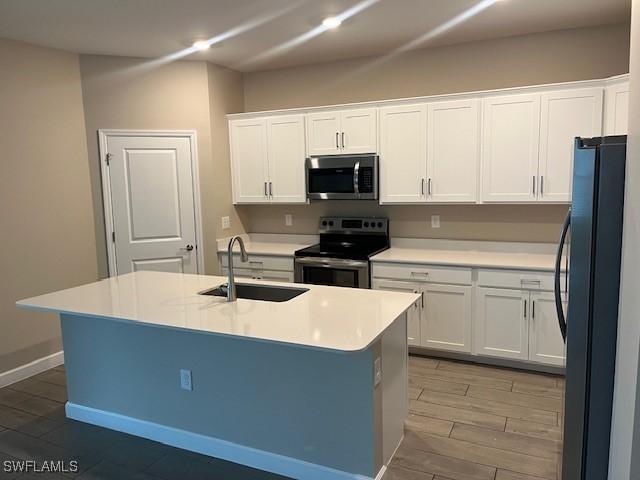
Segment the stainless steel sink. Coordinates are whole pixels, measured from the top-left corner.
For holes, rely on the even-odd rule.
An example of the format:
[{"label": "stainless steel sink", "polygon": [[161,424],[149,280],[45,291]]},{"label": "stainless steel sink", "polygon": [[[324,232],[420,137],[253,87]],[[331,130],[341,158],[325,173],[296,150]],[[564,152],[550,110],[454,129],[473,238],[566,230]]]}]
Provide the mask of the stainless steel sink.
[{"label": "stainless steel sink", "polygon": [[[236,283],[237,298],[275,302],[283,302],[288,301],[308,291],[308,288],[303,288],[252,284]],[[207,295],[225,297],[227,296],[227,283],[202,292],[200,292],[201,295]]]}]

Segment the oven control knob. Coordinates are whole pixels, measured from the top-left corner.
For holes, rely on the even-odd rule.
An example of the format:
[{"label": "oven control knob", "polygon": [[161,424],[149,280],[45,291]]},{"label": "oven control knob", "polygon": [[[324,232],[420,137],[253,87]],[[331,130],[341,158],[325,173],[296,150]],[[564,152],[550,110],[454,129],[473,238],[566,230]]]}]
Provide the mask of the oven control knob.
[{"label": "oven control knob", "polygon": [[333,221],[329,221],[329,226],[333,226],[334,224],[334,222]]},{"label": "oven control knob", "polygon": [[322,221],[322,226],[327,226],[327,221]]},{"label": "oven control knob", "polygon": [[369,227],[369,222],[364,222],[364,227]]},{"label": "oven control knob", "polygon": [[377,226],[379,227],[377,228],[382,228],[383,225],[382,222],[378,222]]}]

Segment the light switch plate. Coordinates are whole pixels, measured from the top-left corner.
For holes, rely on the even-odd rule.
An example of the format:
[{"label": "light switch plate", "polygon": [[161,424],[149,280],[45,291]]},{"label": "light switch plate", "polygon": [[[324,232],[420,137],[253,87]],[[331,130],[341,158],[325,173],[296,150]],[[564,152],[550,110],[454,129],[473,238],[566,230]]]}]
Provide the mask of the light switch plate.
[{"label": "light switch plate", "polygon": [[292,215],[290,214],[285,214],[285,225],[288,226],[292,226]]},{"label": "light switch plate", "polygon": [[191,370],[184,369],[180,369],[180,385],[181,389],[191,391],[193,390],[192,381],[192,377]]},{"label": "light switch plate", "polygon": [[440,215],[432,215],[431,218],[431,227],[434,228],[440,228]]},{"label": "light switch plate", "polygon": [[222,229],[229,229],[231,225],[230,222],[230,217],[228,216],[223,216],[221,220],[222,220]]}]

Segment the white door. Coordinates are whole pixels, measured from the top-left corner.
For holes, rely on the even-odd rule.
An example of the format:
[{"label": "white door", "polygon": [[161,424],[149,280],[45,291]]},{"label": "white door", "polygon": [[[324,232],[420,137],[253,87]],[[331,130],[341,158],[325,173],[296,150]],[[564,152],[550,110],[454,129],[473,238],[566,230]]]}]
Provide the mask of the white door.
[{"label": "white door", "polygon": [[316,155],[332,155],[341,153],[341,141],[340,112],[336,111],[312,113],[307,115],[307,153],[309,156]]},{"label": "white door", "polygon": [[189,137],[151,136],[106,136],[106,148],[109,155],[108,171],[115,249],[115,271],[110,271],[112,275],[141,270],[193,273],[198,271],[196,235],[196,224],[191,143]]},{"label": "white door", "polygon": [[528,323],[529,295],[527,291],[489,288],[477,288],[476,317],[474,339],[476,354],[515,359],[528,360]]},{"label": "white door", "polygon": [[628,133],[629,103],[629,82],[608,86],[605,92],[605,135],[625,135]]},{"label": "white door", "polygon": [[483,109],[482,182],[482,199],[486,202],[535,202],[537,187],[539,138],[540,126],[540,96],[536,94],[527,94],[488,98],[484,100]]},{"label": "white door", "polygon": [[[419,346],[421,339],[421,328],[422,306],[421,301],[417,301],[407,312],[407,327],[408,345]],[[411,282],[374,279],[372,281],[372,289],[412,293],[420,293],[420,286]]]},{"label": "white door", "polygon": [[531,292],[531,311],[529,351],[529,360],[547,364],[563,366],[565,361],[565,345],[559,328],[555,304],[554,294],[546,292]]},{"label": "white door", "polygon": [[472,302],[472,287],[431,284],[425,284],[423,288],[424,296],[424,305],[423,322],[421,328],[421,345],[425,347],[458,352],[471,352]]},{"label": "white door", "polygon": [[475,202],[477,198],[477,176],[479,165],[479,150],[480,104],[478,100],[461,100],[449,102],[433,103],[428,106],[427,175],[427,198],[429,202],[453,203],[458,202]]},{"label": "white door", "polygon": [[426,166],[427,144],[427,105],[417,105],[380,108],[380,203],[421,203],[426,201]]},{"label": "white door", "polygon": [[547,202],[569,202],[571,198],[574,142],[575,137],[590,137],[602,135],[602,124],[603,92],[602,88],[585,89],[549,93],[541,95],[541,125],[540,140],[538,201]]},{"label": "white door", "polygon": [[340,139],[341,153],[348,154],[377,153],[377,135],[376,108],[350,110],[341,112],[341,134]]},{"label": "white door", "polygon": [[266,119],[249,119],[247,120],[235,120],[230,122],[231,158],[233,185],[234,204],[249,203],[269,203],[268,187],[267,136]]},{"label": "white door", "polygon": [[269,191],[271,202],[276,203],[306,203],[305,178],[305,145],[304,116],[300,115],[287,116],[270,118],[267,121],[267,137],[268,151]]}]

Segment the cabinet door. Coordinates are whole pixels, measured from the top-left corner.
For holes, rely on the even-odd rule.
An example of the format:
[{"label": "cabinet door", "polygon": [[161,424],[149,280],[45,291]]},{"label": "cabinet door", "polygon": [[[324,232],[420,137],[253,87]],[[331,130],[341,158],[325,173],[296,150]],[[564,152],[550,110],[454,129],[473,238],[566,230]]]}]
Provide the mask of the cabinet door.
[{"label": "cabinet door", "polygon": [[377,153],[377,117],[375,108],[342,111],[341,116],[341,134],[340,139],[341,153],[346,154]]},{"label": "cabinet door", "polygon": [[307,153],[309,156],[314,155],[332,155],[340,153],[340,112],[334,111],[324,112],[312,113],[307,115]]},{"label": "cabinet door", "polygon": [[479,141],[480,105],[478,100],[462,100],[449,102],[436,103],[428,105],[427,176],[427,198],[429,202],[441,202],[445,203],[464,202],[475,202],[477,198],[478,171],[479,165]]},{"label": "cabinet door", "polygon": [[547,93],[541,96],[541,120],[538,200],[545,202],[569,202],[571,198],[574,142],[575,137],[590,137],[602,135],[602,124],[603,90],[599,88],[586,89]]},{"label": "cabinet door", "polygon": [[528,360],[528,321],[529,293],[525,291],[487,288],[478,288],[474,338],[475,340],[475,354],[515,359]]},{"label": "cabinet door", "polygon": [[472,302],[472,286],[461,286],[426,284],[423,287],[424,303],[423,321],[421,328],[421,345],[425,347],[458,352],[471,352]]},{"label": "cabinet door", "polygon": [[427,125],[427,105],[413,105],[411,106],[386,107],[380,108],[380,203],[418,203],[425,202],[426,183]]},{"label": "cabinet door", "polygon": [[[421,324],[422,306],[419,300],[407,311],[407,333],[409,345],[419,346],[421,337],[420,332]],[[419,285],[409,282],[382,280],[374,278],[372,281],[372,289],[379,290],[394,291],[412,293],[420,293]]]},{"label": "cabinet door", "polygon": [[626,135],[628,131],[629,103],[629,82],[608,86],[605,92],[605,135]]},{"label": "cabinet door", "polygon": [[267,166],[267,145],[266,120],[262,119],[250,119],[230,121],[231,153],[234,203],[269,203],[267,188],[268,177]]},{"label": "cabinet door", "polygon": [[269,192],[272,203],[306,203],[305,178],[305,149],[304,116],[300,115],[292,115],[267,119],[268,145]]},{"label": "cabinet door", "polygon": [[490,98],[484,100],[483,109],[482,182],[482,199],[486,202],[532,202],[536,199],[540,121],[540,97],[537,93]]},{"label": "cabinet door", "polygon": [[529,343],[529,360],[547,364],[563,366],[565,362],[565,344],[560,333],[555,305],[554,294],[545,292],[543,293],[531,292],[531,313]]}]

